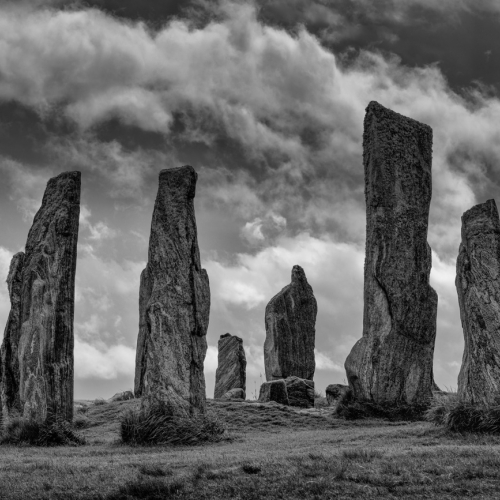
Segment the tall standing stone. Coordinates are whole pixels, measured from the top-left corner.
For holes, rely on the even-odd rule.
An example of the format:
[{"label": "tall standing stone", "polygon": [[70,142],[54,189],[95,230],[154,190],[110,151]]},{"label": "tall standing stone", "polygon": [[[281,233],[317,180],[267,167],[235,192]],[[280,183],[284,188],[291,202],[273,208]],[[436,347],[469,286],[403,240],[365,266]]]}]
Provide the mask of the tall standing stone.
[{"label": "tall standing stone", "polygon": [[207,347],[206,336],[209,321],[210,293],[208,276],[205,270],[201,268],[193,200],[195,196],[197,175],[191,165],[160,171],[159,188],[153,213],[147,265],[141,276],[139,310],[140,320],[136,362],[135,391],[136,397],[143,397],[143,405],[157,399],[168,403],[180,414],[190,414],[205,411],[205,383],[203,369]]},{"label": "tall standing stone", "polygon": [[292,268],[292,282],[271,299],[266,308],[265,313],[266,338],[264,345],[264,356],[266,379],[268,381],[282,379],[293,376],[312,381],[315,369],[315,325],[317,313],[317,304],[312,288],[307,281],[304,270],[298,264]]},{"label": "tall standing stone", "polygon": [[462,236],[457,263],[456,285],[459,302],[461,319],[465,342],[462,366],[458,378],[458,394],[460,399],[469,403],[489,404],[496,402],[500,394],[500,222],[496,204],[493,199],[475,206],[462,215]]},{"label": "tall standing stone", "polygon": [[366,109],[363,140],[365,177],[365,193],[367,212],[366,255],[365,260],[363,337],[356,343],[345,363],[349,385],[357,399],[393,404],[401,403],[419,404],[431,397],[433,380],[433,357],[436,329],[437,295],[429,284],[431,265],[431,250],[427,242],[428,217],[431,198],[432,128],[390,110],[372,101]]},{"label": "tall standing stone", "polygon": [[49,180],[40,209],[35,216],[33,224],[28,235],[25,252],[15,255],[11,264],[8,281],[12,308],[10,313],[2,347],[2,372],[1,383],[2,405],[5,411],[17,410],[25,417],[44,422],[49,412],[71,422],[73,414],[73,403],[74,295],[79,221],[81,176],[79,172],[67,172]]},{"label": "tall standing stone", "polygon": [[216,379],[214,397],[216,399],[220,398],[232,389],[243,389],[243,398],[246,398],[246,358],[242,339],[227,333],[225,335],[221,335],[218,344],[218,366],[216,372]]}]

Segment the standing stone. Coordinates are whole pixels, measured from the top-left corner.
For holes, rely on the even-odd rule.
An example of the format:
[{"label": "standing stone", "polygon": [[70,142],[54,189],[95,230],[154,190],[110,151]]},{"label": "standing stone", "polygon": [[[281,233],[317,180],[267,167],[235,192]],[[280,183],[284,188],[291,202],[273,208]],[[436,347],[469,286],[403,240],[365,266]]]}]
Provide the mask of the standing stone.
[{"label": "standing stone", "polygon": [[218,344],[218,367],[216,371],[216,379],[214,397],[216,399],[223,397],[227,392],[233,389],[243,389],[243,394],[242,396],[244,400],[246,396],[246,358],[242,339],[227,333],[225,335],[221,335]]},{"label": "standing stone", "polygon": [[201,268],[193,200],[195,196],[197,175],[191,165],[160,171],[159,188],[153,213],[147,265],[141,276],[139,333],[136,359],[135,396],[143,398],[143,405],[157,400],[167,403],[179,414],[190,414],[205,411],[205,382],[203,368],[207,348],[206,335],[209,320],[210,300],[209,280],[206,271]]},{"label": "standing stone", "polygon": [[9,317],[2,347],[2,362],[1,391],[4,414],[16,409],[25,417],[44,422],[49,412],[68,421],[73,417],[73,361],[74,338],[73,334],[75,278],[79,221],[81,176],[79,172],[67,172],[49,180],[40,209],[35,216],[27,241],[24,255],[20,253],[15,255],[11,264],[8,281],[12,308]]},{"label": "standing stone", "polygon": [[7,281],[10,299],[11,308],[4,334],[3,342],[0,351],[0,412],[6,422],[12,412],[18,413],[22,413],[21,403],[19,395],[20,379],[18,352],[19,339],[21,323],[21,298],[22,280],[24,260],[25,255],[22,251],[13,256],[10,265]]},{"label": "standing stone", "polygon": [[312,288],[307,281],[304,270],[297,265],[292,268],[292,282],[271,299],[266,308],[265,316],[266,337],[264,347],[264,356],[266,379],[268,381],[282,379],[293,376],[308,380],[313,380],[315,368],[315,325],[317,313],[317,305]]},{"label": "standing stone", "polygon": [[495,403],[500,395],[500,222],[496,204],[493,199],[475,206],[462,215],[462,236],[457,263],[456,285],[459,302],[461,319],[465,342],[462,365],[458,379],[458,397],[468,403],[488,404]]},{"label": "standing stone", "polygon": [[433,357],[436,329],[437,293],[428,285],[431,266],[431,250],[427,242],[428,217],[431,196],[432,128],[389,110],[372,101],[366,109],[363,140],[367,215],[366,252],[364,279],[364,305],[363,336],[355,345],[345,363],[348,381],[356,399],[389,404],[405,403],[410,404],[422,403],[432,396],[433,372]]}]

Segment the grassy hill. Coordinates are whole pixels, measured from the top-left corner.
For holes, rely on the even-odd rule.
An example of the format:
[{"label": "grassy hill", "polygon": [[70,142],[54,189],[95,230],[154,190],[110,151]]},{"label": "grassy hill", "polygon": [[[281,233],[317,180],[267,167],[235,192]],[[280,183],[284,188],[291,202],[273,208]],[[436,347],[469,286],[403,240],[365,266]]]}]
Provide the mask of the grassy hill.
[{"label": "grassy hill", "polygon": [[345,421],[334,417],[330,409],[298,410],[273,404],[208,401],[208,407],[227,423],[228,437],[221,442],[191,447],[131,447],[119,443],[119,416],[125,410],[139,404],[137,400],[98,404],[86,402],[89,427],[81,431],[89,442],[86,446],[46,448],[5,446],[0,447],[0,499],[47,500],[99,499],[106,500],[131,499],[305,499],[470,498],[500,498],[500,437],[492,436],[451,434],[428,423],[387,422],[378,420]]}]

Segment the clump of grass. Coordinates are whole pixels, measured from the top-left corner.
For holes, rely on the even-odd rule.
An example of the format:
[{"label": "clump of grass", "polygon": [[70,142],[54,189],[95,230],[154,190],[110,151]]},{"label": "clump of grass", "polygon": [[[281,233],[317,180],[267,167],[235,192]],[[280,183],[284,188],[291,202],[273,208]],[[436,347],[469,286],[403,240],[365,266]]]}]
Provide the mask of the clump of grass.
[{"label": "clump of grass", "polygon": [[73,424],[74,428],[79,429],[84,429],[90,427],[90,421],[88,417],[84,414],[78,414],[74,417],[73,421]]},{"label": "clump of grass", "polygon": [[342,458],[348,460],[360,462],[370,462],[377,458],[381,458],[383,454],[380,450],[366,449],[352,449],[350,450],[344,450],[342,454]]},{"label": "clump of grass", "polygon": [[460,401],[456,393],[449,394],[435,394],[431,402],[431,405],[425,416],[428,421],[437,425],[441,425],[453,432],[466,432],[487,433],[496,434],[500,433],[500,401],[490,405],[473,404]]},{"label": "clump of grass", "polygon": [[261,472],[262,470],[263,469],[259,466],[247,463],[242,465],[242,469],[245,473],[250,474],[257,474]]},{"label": "clump of grass", "polygon": [[148,476],[157,477],[163,477],[170,476],[173,474],[171,470],[166,470],[161,467],[153,465],[142,465],[139,469],[140,474]]},{"label": "clump of grass", "polygon": [[157,478],[147,478],[140,477],[139,479],[129,482],[123,486],[116,492],[109,494],[105,500],[122,500],[137,499],[162,500],[170,498],[174,495],[181,493],[185,488],[186,484],[184,480],[179,479],[167,482]]},{"label": "clump of grass", "polygon": [[13,417],[4,427],[3,432],[0,440],[0,444],[13,444],[18,445],[25,444],[35,446],[81,445],[85,444],[85,439],[74,431],[70,423],[49,412],[46,420],[42,422],[21,417]]},{"label": "clump of grass", "polygon": [[98,398],[93,401],[93,403],[95,406],[102,405],[106,404],[108,402],[102,398]]},{"label": "clump of grass", "polygon": [[329,404],[326,398],[321,396],[319,397],[315,397],[314,403],[314,407],[317,408],[324,408],[329,407]]},{"label": "clump of grass", "polygon": [[120,431],[122,442],[130,444],[180,444],[185,445],[219,441],[226,432],[226,428],[222,421],[210,412],[203,415],[179,416],[170,405],[164,402],[155,402],[140,410],[129,410],[122,415],[120,426]]},{"label": "clump of grass", "polygon": [[347,420],[355,420],[367,418],[379,418],[391,421],[416,421],[425,419],[425,413],[429,408],[430,403],[416,404],[409,404],[403,403],[395,404],[379,404],[369,401],[356,400],[349,391],[340,398],[336,408],[336,415]]}]

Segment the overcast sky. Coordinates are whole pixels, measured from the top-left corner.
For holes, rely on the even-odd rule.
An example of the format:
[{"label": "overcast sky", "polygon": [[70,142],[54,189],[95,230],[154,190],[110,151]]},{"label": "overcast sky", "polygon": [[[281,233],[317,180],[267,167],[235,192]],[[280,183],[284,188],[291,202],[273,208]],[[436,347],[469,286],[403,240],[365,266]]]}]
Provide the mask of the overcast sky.
[{"label": "overcast sky", "polygon": [[[428,239],[433,251],[431,282],[439,295],[438,322],[434,367],[437,385],[455,388],[464,346],[454,282],[462,213],[475,204],[496,197],[500,180],[500,4],[497,0],[262,0],[258,2],[123,0],[88,0],[82,5],[59,1],[0,1],[0,280],[4,283],[12,255],[22,249],[49,178],[68,170],[82,170],[82,199],[77,268],[75,324],[75,398],[111,397],[115,392],[132,388],[138,327],[139,277],[146,261],[152,211],[161,169],[191,164],[199,174],[195,204],[202,264],[209,273],[212,301],[205,372],[208,398],[213,396],[219,335],[229,332],[243,338],[247,357],[247,395],[253,397],[263,377],[264,308],[273,295],[290,282],[292,265],[302,265],[319,304],[316,331],[316,387],[322,392],[329,383],[345,383],[344,360],[362,333],[362,303],[365,226],[364,186],[361,143],[364,109],[371,99],[434,128],[433,187]],[[10,306],[6,283],[0,289],[0,325],[5,325]]]}]

